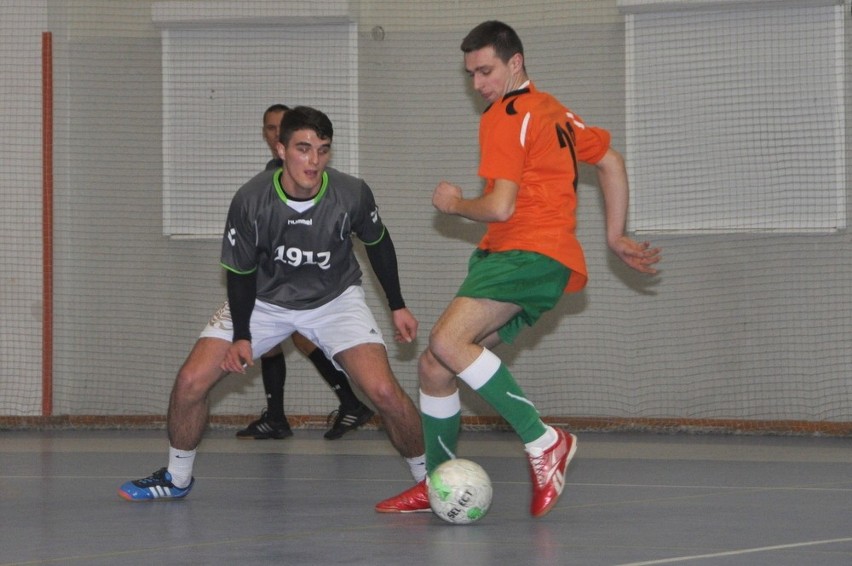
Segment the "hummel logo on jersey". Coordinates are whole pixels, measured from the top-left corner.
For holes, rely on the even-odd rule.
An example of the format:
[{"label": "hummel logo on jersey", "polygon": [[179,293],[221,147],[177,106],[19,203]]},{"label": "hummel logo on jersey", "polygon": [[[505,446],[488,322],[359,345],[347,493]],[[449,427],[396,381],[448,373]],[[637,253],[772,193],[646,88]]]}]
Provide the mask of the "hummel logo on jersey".
[{"label": "hummel logo on jersey", "polygon": [[227,237],[231,245],[234,246],[236,245],[236,241],[235,237],[236,233],[236,229],[235,228],[231,228],[227,233]]},{"label": "hummel logo on jersey", "polygon": [[374,224],[378,222],[379,218],[378,212],[378,208],[375,208],[370,214],[371,219]]},{"label": "hummel logo on jersey", "polygon": [[312,226],[312,219],[289,219],[288,221],[288,225],[297,225],[301,224],[303,225]]}]

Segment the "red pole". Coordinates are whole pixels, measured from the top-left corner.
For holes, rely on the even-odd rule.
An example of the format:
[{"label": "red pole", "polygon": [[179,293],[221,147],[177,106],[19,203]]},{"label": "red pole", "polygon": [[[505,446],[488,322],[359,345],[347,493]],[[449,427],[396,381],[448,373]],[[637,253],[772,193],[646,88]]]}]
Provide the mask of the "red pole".
[{"label": "red pole", "polygon": [[43,255],[43,280],[42,349],[42,416],[49,417],[53,412],[53,223],[54,219],[53,198],[53,89],[52,36],[51,32],[42,32],[42,110],[43,192],[42,221]]}]

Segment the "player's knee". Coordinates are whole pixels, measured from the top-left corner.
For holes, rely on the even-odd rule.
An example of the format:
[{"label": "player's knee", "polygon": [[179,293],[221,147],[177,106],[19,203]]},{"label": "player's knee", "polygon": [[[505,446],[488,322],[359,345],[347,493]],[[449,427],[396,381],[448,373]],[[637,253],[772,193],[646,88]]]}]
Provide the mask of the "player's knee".
[{"label": "player's knee", "polygon": [[181,368],[176,377],[173,394],[178,399],[188,401],[196,401],[204,398],[212,387],[214,381],[209,378],[208,372],[201,371],[193,366],[185,366]]},{"label": "player's knee", "polygon": [[418,360],[418,375],[422,381],[430,381],[443,367],[433,354],[430,349],[426,349],[420,356]]},{"label": "player's knee", "polygon": [[[429,340],[429,345],[427,353],[431,355],[431,360],[426,360],[431,366],[431,363],[437,364],[441,361],[448,365],[452,359],[453,353],[458,349],[447,336],[447,335],[439,331],[434,330],[430,333]],[[421,356],[421,363],[424,362],[423,356]]]},{"label": "player's knee", "polygon": [[393,378],[386,380],[380,380],[374,381],[365,393],[373,404],[382,412],[394,412],[398,410],[400,405],[404,401],[405,395],[398,384]]}]

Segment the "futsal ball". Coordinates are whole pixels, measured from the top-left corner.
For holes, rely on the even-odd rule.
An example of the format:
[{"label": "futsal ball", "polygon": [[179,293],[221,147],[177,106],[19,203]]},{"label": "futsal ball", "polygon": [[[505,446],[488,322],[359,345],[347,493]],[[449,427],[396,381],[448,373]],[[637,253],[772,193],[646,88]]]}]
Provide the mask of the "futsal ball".
[{"label": "futsal ball", "polygon": [[492,501],[492,487],[490,479],[485,470],[475,462],[464,459],[451,459],[438,466],[427,478],[428,495],[432,511],[443,520],[455,524],[469,524],[477,521],[486,515]]}]

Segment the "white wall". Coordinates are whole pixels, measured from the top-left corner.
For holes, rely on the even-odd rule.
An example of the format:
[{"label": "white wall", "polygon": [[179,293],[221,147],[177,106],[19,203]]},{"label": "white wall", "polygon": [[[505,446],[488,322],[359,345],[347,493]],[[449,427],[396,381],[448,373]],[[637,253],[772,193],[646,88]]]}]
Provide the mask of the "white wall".
[{"label": "white wall", "polygon": [[[849,377],[852,306],[852,249],[847,232],[824,236],[764,235],[667,236],[653,238],[664,250],[663,274],[652,282],[629,272],[607,253],[604,241],[602,204],[591,170],[583,169],[578,232],[585,245],[591,278],[587,291],[566,298],[515,346],[500,350],[545,416],[717,418],[852,421]],[[147,2],[122,3],[81,1],[52,3],[49,20],[57,37],[58,83],[56,414],[164,414],[173,377],[206,320],[224,297],[217,242],[170,241],[162,235],[162,121],[160,41]],[[611,129],[615,148],[625,148],[624,26],[613,2],[480,3],[360,1],[349,5],[359,31],[359,172],[373,187],[398,249],[405,299],[421,321],[420,340],[412,346],[389,345],[392,364],[405,388],[416,395],[415,361],[432,325],[463,277],[467,258],[481,233],[481,227],[435,214],[430,205],[431,190],[442,177],[462,184],[471,195],[478,190],[476,130],[480,105],[467,85],[458,46],[467,29],[482,17],[504,18],[517,28],[526,45],[528,70],[540,88],[553,92],[587,121]],[[26,300],[3,289],[2,307],[19,309],[2,333],[0,414],[38,414],[39,349],[36,288],[40,277],[36,227],[8,218],[21,236],[16,247],[27,250],[22,256],[3,259],[24,282]],[[23,155],[28,169],[11,177],[8,163],[0,162],[0,192],[21,199],[19,208],[37,208],[39,179],[37,133],[19,124],[20,140],[4,142],[3,155]],[[321,415],[335,408],[334,398],[302,357],[288,354],[287,412]],[[213,396],[216,414],[252,414],[264,405],[259,377],[229,377]],[[372,278],[366,279],[370,301],[390,336],[389,316]],[[3,105],[3,120],[24,121],[20,114],[12,117]],[[385,30],[381,41],[370,34],[377,24]],[[487,411],[470,400],[466,410]],[[38,118],[37,106],[24,108]]]}]

